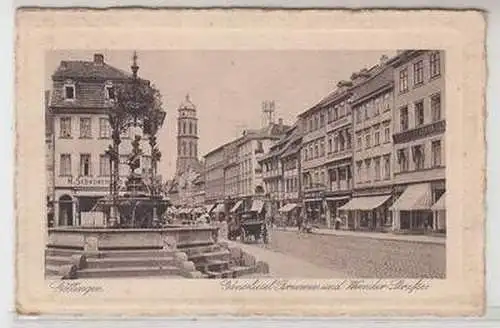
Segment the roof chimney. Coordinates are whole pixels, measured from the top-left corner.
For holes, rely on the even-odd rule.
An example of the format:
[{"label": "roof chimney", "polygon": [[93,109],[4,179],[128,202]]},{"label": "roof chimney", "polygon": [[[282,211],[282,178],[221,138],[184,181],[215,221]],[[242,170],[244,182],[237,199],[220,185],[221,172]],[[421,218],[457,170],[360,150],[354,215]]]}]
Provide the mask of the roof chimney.
[{"label": "roof chimney", "polygon": [[104,55],[99,53],[95,53],[97,54],[94,54],[94,63],[100,65],[104,64]]}]

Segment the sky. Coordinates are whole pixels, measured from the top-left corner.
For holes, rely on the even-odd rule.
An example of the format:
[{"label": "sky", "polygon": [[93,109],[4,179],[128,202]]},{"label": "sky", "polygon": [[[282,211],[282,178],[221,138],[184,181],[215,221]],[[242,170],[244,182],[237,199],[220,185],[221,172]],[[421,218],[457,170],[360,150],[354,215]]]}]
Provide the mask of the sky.
[{"label": "sky", "polygon": [[[244,128],[259,128],[262,124],[262,102],[266,100],[274,100],[276,105],[275,122],[281,117],[285,124],[294,124],[297,115],[311,107],[335,88],[338,81],[348,79],[352,73],[376,65],[382,55],[393,55],[395,51],[349,51],[275,50],[250,51],[212,50],[206,51],[180,50],[158,51],[138,51],[139,76],[152,82],[159,90],[162,95],[164,109],[167,113],[165,123],[158,136],[159,146],[163,156],[158,170],[166,179],[171,178],[175,171],[176,152],[177,112],[179,106],[188,94],[197,108],[199,141],[198,147],[200,156],[225,143],[240,136]],[[93,51],[50,51],[46,57],[46,90],[52,90],[51,76],[58,66],[61,60],[84,60],[93,61],[93,53],[103,53],[105,63],[130,72],[133,51],[107,51],[97,49]]]}]

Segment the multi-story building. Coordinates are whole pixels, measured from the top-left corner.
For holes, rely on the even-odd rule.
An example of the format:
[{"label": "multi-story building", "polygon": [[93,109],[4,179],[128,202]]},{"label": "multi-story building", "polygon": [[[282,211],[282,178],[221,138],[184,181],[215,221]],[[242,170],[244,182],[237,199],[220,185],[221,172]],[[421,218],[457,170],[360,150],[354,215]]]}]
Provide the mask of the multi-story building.
[{"label": "multi-story building", "polygon": [[[62,61],[52,76],[52,94],[50,104],[50,111],[54,141],[53,147],[55,168],[54,185],[54,209],[55,225],[80,225],[80,213],[92,210],[98,199],[110,193],[110,160],[105,152],[111,143],[111,132],[108,120],[108,112],[115,100],[115,86],[129,79],[132,75],[105,63],[103,54],[94,54],[94,61]],[[131,142],[133,134],[140,135],[140,130],[128,129],[122,133],[122,141],[120,145],[120,181],[122,185],[130,172],[126,163],[132,148]],[[146,174],[151,170],[150,148],[146,139],[140,144],[144,154],[140,162],[142,172]]]},{"label": "multi-story building", "polygon": [[223,210],[225,214],[239,210],[247,210],[252,207],[254,195],[264,195],[264,188],[262,178],[262,170],[258,162],[258,157],[266,153],[274,141],[278,140],[288,127],[280,120],[279,124],[272,123],[265,127],[260,129],[243,131],[242,136],[223,145],[216,148],[205,155],[206,178],[205,189],[205,199],[208,204],[218,203],[219,205],[213,211],[219,211]]},{"label": "multi-story building", "polygon": [[392,206],[393,216],[393,229],[398,230],[418,230],[422,229],[445,230],[444,195],[446,189],[445,182],[445,132],[446,126],[444,106],[445,78],[444,51],[418,50],[408,50],[399,53],[392,63],[394,68],[395,94],[395,102],[392,121],[394,149],[393,161],[395,194],[398,198]]},{"label": "multi-story building", "polygon": [[303,132],[302,142],[301,167],[303,194],[303,200],[305,204],[305,213],[314,222],[330,226],[331,220],[339,207],[343,205],[350,197],[352,185],[352,125],[351,110],[349,104],[351,81],[340,81],[335,90],[317,104],[299,116]]},{"label": "multi-story building", "polygon": [[274,217],[279,212],[286,215],[299,206],[299,193],[300,187],[299,183],[300,173],[300,152],[301,140],[297,124],[295,124],[275,143],[270,147],[269,152],[262,156],[258,161],[262,168],[262,175],[266,194],[269,201],[269,213]]},{"label": "multi-story building", "polygon": [[46,168],[47,194],[47,222],[49,226],[53,226],[54,212],[54,179],[55,177],[54,172],[55,168],[54,157],[54,136],[53,129],[52,116],[49,109],[50,105],[50,91],[45,91],[45,144],[46,148],[45,150],[46,154],[45,159]]},{"label": "multi-story building", "polygon": [[245,200],[244,204],[248,206],[257,194],[262,195],[265,193],[264,183],[262,173],[262,168],[258,161],[269,151],[272,145],[281,138],[281,137],[289,127],[280,119],[278,124],[272,123],[265,127],[257,130],[245,130],[243,136],[238,142],[238,150],[240,170],[240,174],[239,179],[240,183],[239,198]]},{"label": "multi-story building", "polygon": [[224,199],[225,196],[224,191],[225,184],[224,177],[224,144],[211,151],[204,156],[205,168],[205,202],[212,205]]},{"label": "multi-story building", "polygon": [[229,143],[224,146],[224,195],[225,199],[239,195],[239,178],[240,174],[239,155],[238,144],[239,138],[237,140]]},{"label": "multi-story building", "polygon": [[394,83],[392,66],[388,64],[388,58],[383,56],[379,64],[366,71],[354,74],[352,78],[356,83],[351,90],[352,94],[351,103],[353,115],[354,144],[353,159],[354,166],[353,175],[354,184],[353,189],[353,198],[341,209],[347,211],[346,222],[347,227],[351,229],[363,229],[378,230],[392,228],[391,216],[388,207],[392,193],[392,165],[391,161],[392,151],[392,111],[394,104],[393,89]]}]

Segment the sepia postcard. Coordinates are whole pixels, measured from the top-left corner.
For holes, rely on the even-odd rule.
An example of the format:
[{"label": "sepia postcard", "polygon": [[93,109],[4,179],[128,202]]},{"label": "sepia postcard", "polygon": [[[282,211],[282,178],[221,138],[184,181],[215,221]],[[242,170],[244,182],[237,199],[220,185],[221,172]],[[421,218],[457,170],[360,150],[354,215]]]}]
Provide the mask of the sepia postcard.
[{"label": "sepia postcard", "polygon": [[484,312],[485,130],[485,15],[480,11],[400,10],[322,10],[180,9],[73,10],[24,8],[17,11],[16,68],[16,308],[20,315],[60,314],[142,316],[225,315],[248,316],[480,316]]}]

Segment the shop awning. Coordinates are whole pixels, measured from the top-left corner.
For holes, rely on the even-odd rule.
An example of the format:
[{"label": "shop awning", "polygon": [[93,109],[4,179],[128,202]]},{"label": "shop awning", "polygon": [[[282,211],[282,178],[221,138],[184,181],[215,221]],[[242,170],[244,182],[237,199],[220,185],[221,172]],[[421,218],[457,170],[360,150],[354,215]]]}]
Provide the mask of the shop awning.
[{"label": "shop awning", "polygon": [[397,199],[390,209],[393,211],[401,211],[424,210],[430,210],[432,205],[432,197],[430,184],[426,183],[424,184],[417,184],[408,186],[401,196]]},{"label": "shop awning", "polygon": [[445,197],[446,199],[446,193],[444,193],[438,200],[434,205],[432,205],[431,209],[434,211],[439,211],[446,210]]},{"label": "shop awning", "polygon": [[208,205],[205,205],[205,209],[207,213],[209,213],[213,210],[216,205],[217,204],[212,204]]},{"label": "shop awning", "polygon": [[254,200],[252,204],[252,206],[250,211],[254,212],[258,212],[259,213],[263,210],[264,204],[265,203],[261,200]]},{"label": "shop awning", "polygon": [[241,199],[240,201],[239,201],[231,208],[230,212],[232,213],[237,211],[241,206],[243,202]]},{"label": "shop awning", "polygon": [[340,206],[339,210],[372,210],[384,204],[391,196],[389,195],[382,196],[362,197],[357,197],[353,198],[347,203],[341,207]]},{"label": "shop awning", "polygon": [[221,213],[225,212],[225,207],[223,203],[221,203],[217,205],[212,211],[212,212],[217,213]]},{"label": "shop awning", "polygon": [[290,203],[288,204],[287,204],[283,206],[279,209],[279,212],[283,213],[287,213],[296,208],[297,206],[298,205],[294,203]]},{"label": "shop awning", "polygon": [[331,196],[333,197],[326,197],[325,199],[329,201],[336,201],[345,200],[350,198],[350,196],[341,196],[335,197]]},{"label": "shop awning", "polygon": [[317,202],[323,200],[320,198],[311,198],[307,199],[304,199],[304,202]]}]

